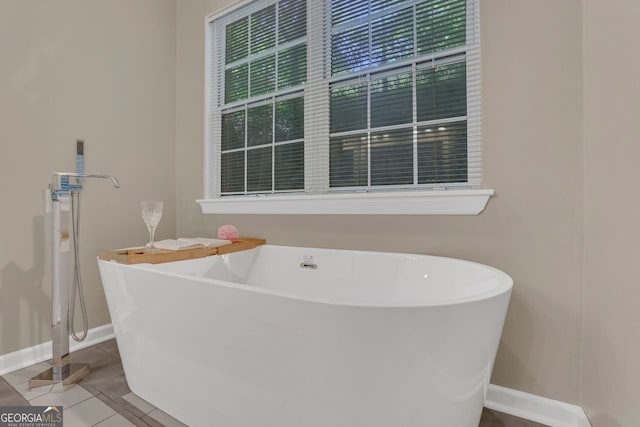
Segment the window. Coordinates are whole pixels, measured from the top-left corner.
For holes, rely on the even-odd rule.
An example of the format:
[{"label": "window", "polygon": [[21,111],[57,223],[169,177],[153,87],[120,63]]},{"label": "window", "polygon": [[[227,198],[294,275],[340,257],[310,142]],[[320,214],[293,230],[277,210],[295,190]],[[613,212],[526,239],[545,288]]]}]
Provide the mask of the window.
[{"label": "window", "polygon": [[257,0],[210,19],[208,25],[208,130],[205,198],[216,199],[263,196],[348,194],[406,192],[446,189],[479,189],[481,182],[480,145],[480,86],[478,0]]}]

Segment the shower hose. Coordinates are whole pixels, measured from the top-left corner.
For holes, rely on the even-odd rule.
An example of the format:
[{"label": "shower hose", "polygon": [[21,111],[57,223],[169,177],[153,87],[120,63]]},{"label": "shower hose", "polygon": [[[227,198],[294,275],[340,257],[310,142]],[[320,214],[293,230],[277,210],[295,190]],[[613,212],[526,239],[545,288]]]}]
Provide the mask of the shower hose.
[{"label": "shower hose", "polygon": [[[82,283],[80,268],[79,234],[80,216],[80,192],[75,190],[71,192],[71,206],[72,228],[73,239],[74,261],[75,266],[74,271],[74,278],[72,288],[68,315],[69,319],[70,329],[72,337],[75,341],[80,342],[86,338],[88,331],[88,321]],[[76,292],[80,302],[83,325],[83,330],[80,336],[76,334],[74,322],[75,313]]]}]

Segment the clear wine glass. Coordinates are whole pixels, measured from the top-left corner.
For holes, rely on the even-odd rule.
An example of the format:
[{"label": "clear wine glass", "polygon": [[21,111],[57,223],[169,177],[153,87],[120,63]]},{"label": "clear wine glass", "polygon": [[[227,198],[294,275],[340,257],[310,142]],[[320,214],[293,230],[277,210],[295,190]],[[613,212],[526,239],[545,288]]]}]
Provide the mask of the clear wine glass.
[{"label": "clear wine glass", "polygon": [[154,244],[154,234],[162,215],[163,201],[141,201],[141,207],[142,217],[149,231],[149,242],[145,246],[145,252],[155,252],[159,250]]}]

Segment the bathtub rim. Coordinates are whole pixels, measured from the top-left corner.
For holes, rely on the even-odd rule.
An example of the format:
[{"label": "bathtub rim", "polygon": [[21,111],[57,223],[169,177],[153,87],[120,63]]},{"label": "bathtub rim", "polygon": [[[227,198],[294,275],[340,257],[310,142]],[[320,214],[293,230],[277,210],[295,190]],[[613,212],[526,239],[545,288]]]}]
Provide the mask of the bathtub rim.
[{"label": "bathtub rim", "polygon": [[[299,246],[271,245],[263,245],[247,251],[257,251],[263,248],[274,247],[291,248],[299,250],[321,250],[358,253],[415,257],[426,257],[441,260],[453,261],[465,265],[486,270],[496,275],[499,284],[493,289],[473,295],[455,298],[439,299],[418,302],[414,301],[404,302],[400,301],[386,304],[375,302],[371,303],[334,300],[323,298],[313,298],[291,292],[199,276],[188,274],[165,271],[154,268],[154,264],[147,263],[127,264],[120,263],[114,260],[103,260],[97,257],[98,264],[103,263],[114,263],[124,268],[146,271],[167,276],[183,279],[187,279],[197,282],[214,284],[237,290],[256,292],[263,294],[312,303],[346,307],[380,309],[402,309],[434,307],[444,307],[478,302],[500,297],[502,295],[512,293],[513,279],[506,273],[494,267],[480,263],[457,258],[424,254],[380,251],[324,248],[314,248]],[[205,259],[216,256],[231,256],[235,253],[230,253],[223,255],[211,255],[200,259]],[[194,261],[193,259],[168,262],[175,263]]]}]

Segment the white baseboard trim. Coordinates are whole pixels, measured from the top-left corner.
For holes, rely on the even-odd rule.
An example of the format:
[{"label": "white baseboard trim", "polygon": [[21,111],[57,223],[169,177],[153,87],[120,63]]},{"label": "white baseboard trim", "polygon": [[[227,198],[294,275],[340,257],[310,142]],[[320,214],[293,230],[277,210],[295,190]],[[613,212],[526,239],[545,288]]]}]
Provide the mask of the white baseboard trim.
[{"label": "white baseboard trim", "polygon": [[498,411],[533,421],[553,427],[591,427],[589,420],[581,407],[563,402],[492,384],[488,387],[485,403],[485,407]]},{"label": "white baseboard trim", "polygon": [[[37,345],[2,355],[0,355],[0,375],[2,375],[52,358],[52,342],[48,341]],[[114,332],[111,324],[107,324],[89,330],[86,339],[80,343],[70,339],[70,352],[76,351],[95,344],[114,338]]]}]

